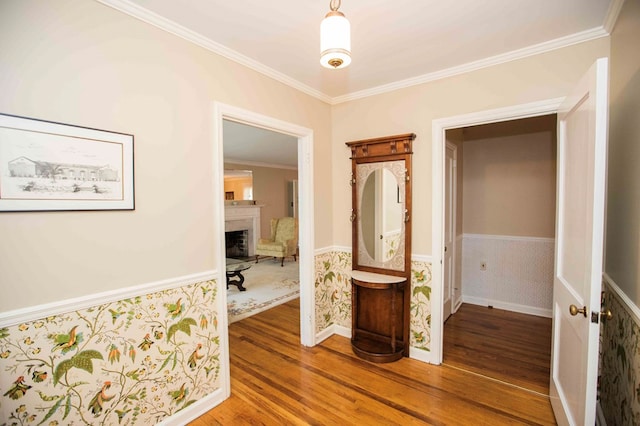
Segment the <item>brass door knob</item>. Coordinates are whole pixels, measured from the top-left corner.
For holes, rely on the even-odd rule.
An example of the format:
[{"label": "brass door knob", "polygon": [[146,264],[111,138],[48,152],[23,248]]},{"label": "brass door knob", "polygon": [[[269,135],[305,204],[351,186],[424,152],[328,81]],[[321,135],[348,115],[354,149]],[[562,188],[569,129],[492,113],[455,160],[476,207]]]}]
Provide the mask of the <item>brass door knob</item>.
[{"label": "brass door knob", "polygon": [[611,320],[613,316],[611,311],[607,308],[603,308],[600,313],[600,320],[603,321],[607,320]]},{"label": "brass door knob", "polygon": [[572,316],[576,316],[579,313],[583,314],[585,318],[586,316],[587,318],[587,311],[586,306],[579,308],[576,306],[572,304],[571,304],[569,308],[569,311]]}]

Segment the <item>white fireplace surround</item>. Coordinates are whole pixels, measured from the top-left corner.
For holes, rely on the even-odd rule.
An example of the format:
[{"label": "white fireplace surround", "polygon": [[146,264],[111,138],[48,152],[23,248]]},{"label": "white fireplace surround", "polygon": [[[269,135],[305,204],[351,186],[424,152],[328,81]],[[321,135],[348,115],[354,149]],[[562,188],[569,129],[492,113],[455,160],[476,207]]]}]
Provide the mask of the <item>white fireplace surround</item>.
[{"label": "white fireplace surround", "polygon": [[255,250],[260,233],[260,205],[227,205],[225,208],[225,232],[248,230],[248,256],[255,256]]}]

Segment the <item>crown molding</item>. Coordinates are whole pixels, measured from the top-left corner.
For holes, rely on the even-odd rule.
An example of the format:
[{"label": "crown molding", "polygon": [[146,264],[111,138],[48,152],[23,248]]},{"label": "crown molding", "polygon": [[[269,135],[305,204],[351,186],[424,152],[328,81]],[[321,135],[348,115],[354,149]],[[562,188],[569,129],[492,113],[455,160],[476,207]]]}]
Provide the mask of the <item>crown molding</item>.
[{"label": "crown molding", "polygon": [[332,97],[259,62],[237,52],[138,5],[126,0],[94,0],[184,39],[226,58],[309,95],[330,105],[334,105],[426,83],[485,68],[555,50],[609,35],[616,21],[624,0],[612,0],[603,26],[577,33],[513,51],[407,79],[340,96]]},{"label": "crown molding", "polygon": [[621,10],[623,6],[625,0],[613,0],[610,4],[603,24],[603,28],[607,31],[608,34],[611,34],[614,28]]},{"label": "crown molding", "polygon": [[332,105],[385,93],[458,75],[536,55],[548,52],[610,35],[603,27],[596,28],[577,33],[502,54],[490,57],[434,72],[365,90],[345,95],[332,98]]},{"label": "crown molding", "polygon": [[224,157],[224,163],[227,163],[239,165],[244,165],[261,167],[270,168],[282,169],[293,170],[298,170],[298,166],[292,166],[280,164],[260,162],[243,160],[237,159],[228,158]]},{"label": "crown molding", "polygon": [[127,0],[94,0],[96,1],[168,32],[182,38],[221,56],[238,63],[264,75],[327,103],[331,104],[332,98],[325,94],[259,62],[237,52],[179,24]]}]

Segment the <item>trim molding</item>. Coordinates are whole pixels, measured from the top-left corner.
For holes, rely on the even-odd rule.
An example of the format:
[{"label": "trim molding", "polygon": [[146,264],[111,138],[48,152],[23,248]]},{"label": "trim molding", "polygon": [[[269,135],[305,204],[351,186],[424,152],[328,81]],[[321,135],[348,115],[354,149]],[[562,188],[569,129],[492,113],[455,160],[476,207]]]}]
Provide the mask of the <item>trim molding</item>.
[{"label": "trim molding", "polygon": [[411,347],[410,346],[409,351],[409,358],[428,363],[433,364],[439,365],[439,363],[434,362],[433,359],[431,352],[424,350]]},{"label": "trim molding", "polygon": [[607,36],[610,34],[603,26],[595,28],[545,42],[509,52],[426,74],[384,85],[332,98],[331,102],[333,105],[380,94],[426,83],[462,74],[532,56],[552,51]]},{"label": "trim molding", "polygon": [[603,274],[603,278],[606,283],[612,290],[621,302],[623,306],[628,312],[636,324],[640,327],[640,309],[624,292],[614,281],[606,272]]},{"label": "trim molding", "polygon": [[422,262],[433,263],[431,255],[426,255],[412,254],[411,256],[411,260],[413,261]]},{"label": "trim molding", "polygon": [[502,235],[480,234],[467,234],[463,234],[463,238],[476,239],[490,239],[507,240],[518,241],[541,242],[555,242],[555,238],[539,237],[517,236]]},{"label": "trim molding", "polygon": [[351,329],[346,327],[335,324],[333,324],[316,334],[316,345],[323,341],[335,334],[350,339],[352,335]]},{"label": "trim molding", "polygon": [[237,52],[179,24],[127,0],[96,0],[96,1],[126,14],[197,45],[212,52],[249,68],[275,80],[325,102],[331,104],[333,99],[325,94],[261,63]]},{"label": "trim molding", "polygon": [[229,163],[241,165],[245,165],[261,167],[270,168],[281,169],[294,170],[298,170],[298,166],[289,166],[278,164],[250,161],[234,159],[229,158],[225,158],[223,163]]},{"label": "trim molding", "polygon": [[549,318],[552,318],[552,310],[532,307],[524,305],[510,303],[489,299],[487,299],[463,295],[462,302],[481,306],[492,306],[497,309],[501,309],[532,315]]},{"label": "trim molding", "polygon": [[435,363],[442,363],[443,323],[443,298],[442,291],[444,287],[443,278],[442,261],[444,253],[444,189],[445,131],[450,129],[475,125],[492,123],[556,113],[565,98],[554,98],[534,102],[446,117],[432,120],[432,173],[432,227],[431,245],[432,249],[432,291],[431,352]]},{"label": "trim molding", "polygon": [[30,321],[79,310],[103,304],[169,289],[180,287],[203,281],[213,280],[217,278],[218,272],[214,270],[177,277],[129,287],[98,293],[83,296],[14,310],[0,313],[0,328],[7,327]]},{"label": "trim molding", "polygon": [[332,97],[259,62],[237,52],[175,22],[161,16],[128,0],[96,0],[96,1],[193,43],[212,52],[242,65],[331,105],[338,104],[426,83],[485,68],[540,54],[603,37],[608,36],[616,21],[624,0],[614,0],[609,9],[603,26],[598,27],[520,49],[509,52],[411,78],[340,96]]},{"label": "trim molding", "polygon": [[351,247],[343,246],[328,246],[321,248],[315,249],[314,254],[316,256],[317,256],[337,251],[350,253],[352,252],[352,248]]},{"label": "trim molding", "polygon": [[223,389],[219,389],[194,403],[188,407],[167,418],[163,419],[158,425],[163,426],[179,426],[184,425],[196,419],[221,403],[226,399]]},{"label": "trim molding", "polygon": [[625,0],[613,0],[610,4],[603,24],[603,28],[610,34],[611,34],[614,28]]}]

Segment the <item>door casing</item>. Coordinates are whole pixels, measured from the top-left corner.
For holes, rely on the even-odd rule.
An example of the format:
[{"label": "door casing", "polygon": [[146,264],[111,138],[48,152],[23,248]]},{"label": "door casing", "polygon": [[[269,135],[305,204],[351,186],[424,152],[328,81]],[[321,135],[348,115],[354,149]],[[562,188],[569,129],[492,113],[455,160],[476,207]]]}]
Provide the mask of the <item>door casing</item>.
[{"label": "door casing", "polygon": [[438,365],[442,363],[443,357],[443,315],[444,309],[443,302],[444,276],[443,272],[444,250],[445,202],[444,174],[446,170],[445,165],[445,146],[446,142],[445,131],[457,128],[514,120],[552,114],[557,113],[564,98],[555,98],[542,101],[483,111],[438,119],[432,121],[432,232],[432,312],[431,347],[427,357],[420,357],[428,362]]},{"label": "door casing", "polygon": [[[298,150],[299,232],[300,317],[301,345],[314,346],[316,342],[315,329],[314,260],[314,218],[313,145],[313,130],[237,107],[214,101],[212,118],[213,140],[213,194],[214,200],[224,200],[223,120],[229,120],[293,136],[298,138],[297,146]],[[218,267],[217,290],[217,308],[221,315],[220,341],[222,370],[221,375],[221,386],[224,390],[225,398],[230,397],[230,372],[225,268],[220,266],[225,264],[225,238],[218,238],[216,261]],[[224,235],[224,202],[214,203],[213,229],[216,235]]]}]

